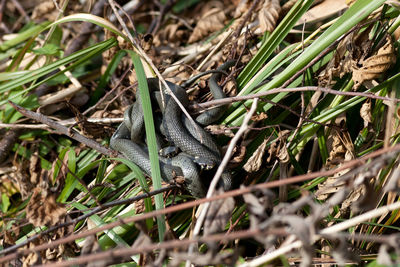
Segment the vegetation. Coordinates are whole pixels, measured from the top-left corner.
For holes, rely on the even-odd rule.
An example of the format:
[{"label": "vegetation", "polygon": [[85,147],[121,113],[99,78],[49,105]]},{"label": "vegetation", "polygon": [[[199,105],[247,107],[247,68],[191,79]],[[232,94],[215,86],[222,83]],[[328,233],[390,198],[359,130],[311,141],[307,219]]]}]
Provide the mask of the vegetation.
[{"label": "vegetation", "polygon": [[[0,121],[0,256],[0,263],[10,266],[42,264],[56,266],[86,264],[96,266],[193,265],[278,266],[322,264],[389,266],[400,264],[399,137],[399,41],[400,10],[398,1],[373,0],[343,1],[328,0],[200,1],[171,0],[161,1],[96,1],[83,5],[78,1],[49,1],[32,5],[31,1],[1,1],[0,6]],[[192,115],[219,103],[228,106],[218,125],[207,126],[225,153],[222,163],[210,172],[202,170],[203,179],[211,184],[206,198],[194,199],[177,178],[176,184],[165,184],[161,176],[154,122],[157,118],[152,108],[146,78],[153,77],[181,84],[198,73],[214,69],[231,58],[237,61],[235,67],[226,72],[220,83],[227,95],[225,99],[211,100],[208,91],[208,76],[200,77],[188,91],[190,103],[187,109]],[[137,90],[142,101],[152,176],[148,178],[135,164],[109,148],[109,138],[123,120],[123,111],[134,102]],[[215,187],[223,168],[233,173],[234,188],[227,192]]]}]

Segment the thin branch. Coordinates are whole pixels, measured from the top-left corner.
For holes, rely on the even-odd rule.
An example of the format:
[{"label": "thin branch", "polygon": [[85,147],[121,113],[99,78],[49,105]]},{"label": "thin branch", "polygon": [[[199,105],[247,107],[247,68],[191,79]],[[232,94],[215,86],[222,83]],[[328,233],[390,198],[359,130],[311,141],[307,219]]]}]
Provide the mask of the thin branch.
[{"label": "thin branch", "polygon": [[[323,235],[331,234],[339,232],[364,222],[395,210],[400,209],[400,201],[386,206],[381,207],[367,212],[358,216],[324,229],[320,231],[320,234]],[[261,265],[266,263],[274,259],[295,249],[300,249],[303,243],[299,240],[289,244],[281,247],[270,253],[264,255],[249,262],[240,265],[240,267],[253,267]],[[314,242],[315,242],[322,237],[319,235],[314,235]]]},{"label": "thin branch", "polygon": [[[209,198],[213,196],[216,187],[222,174],[230,159],[233,153],[235,147],[237,143],[249,126],[249,122],[257,108],[258,98],[253,101],[250,111],[246,115],[241,126],[238,131],[232,139],[224,156],[224,157],[217,170],[216,173],[211,182],[207,193],[206,198]],[[210,206],[211,202],[207,202],[202,209],[198,219],[194,228],[193,235],[195,237],[199,235],[202,226],[206,217],[208,210]],[[192,244],[189,248],[189,255],[193,253],[194,247]],[[190,266],[190,261],[186,262],[186,266]]]},{"label": "thin branch", "polygon": [[104,155],[111,156],[111,157],[116,156],[116,153],[112,150],[105,147],[95,141],[84,136],[80,134],[74,129],[70,130],[70,128],[64,126],[57,122],[42,114],[31,111],[24,108],[10,101],[8,102],[19,112],[23,115],[27,117],[38,121],[42,123],[47,125],[63,134],[68,136],[76,141],[80,142]]},{"label": "thin branch", "polygon": [[[124,219],[123,222],[117,221],[89,230],[83,233],[76,234],[72,234],[66,237],[61,238],[50,243],[35,247],[35,251],[39,251],[56,246],[60,244],[71,242],[79,238],[83,238],[124,224],[140,221],[150,218],[153,218],[160,215],[173,213],[182,210],[194,207],[204,203],[241,195],[253,192],[254,190],[274,188],[287,184],[292,184],[309,180],[320,177],[331,176],[341,171],[363,165],[370,159],[392,152],[400,152],[400,143],[392,147],[385,148],[375,151],[361,158],[349,161],[344,163],[339,167],[330,170],[317,172],[296,176],[282,180],[254,185],[230,191],[208,198],[199,199],[184,203],[175,206],[171,206],[161,210],[157,210]],[[13,246],[0,251],[0,255],[11,252],[25,245],[19,246]],[[14,253],[14,258],[20,255],[28,254],[31,250],[22,250],[17,253]],[[4,257],[0,259],[0,263],[5,262]],[[329,234],[329,232],[325,233],[320,232],[323,234]],[[12,258],[7,258],[7,260],[14,259]]]},{"label": "thin branch", "polygon": [[[0,123],[0,128],[24,129],[40,129],[47,130],[52,129],[46,124],[17,124],[11,123],[13,124],[4,123]],[[87,121],[90,122],[95,123],[108,124],[121,123],[123,120],[123,118],[88,118]],[[70,126],[76,124],[75,120],[73,119],[67,119],[69,120],[58,121],[57,123],[63,126]]]},{"label": "thin branch", "polygon": [[[82,210],[80,212],[90,211],[89,212],[69,221],[51,227],[46,230],[28,238],[23,242],[0,251],[0,255],[8,253],[25,246],[25,245],[36,240],[42,236],[52,232],[58,229],[72,225],[84,220],[93,215],[108,208],[119,205],[129,204],[140,200],[146,198],[177,188],[174,184],[160,189],[144,193],[131,198],[112,201],[104,204],[100,208],[99,206],[92,209]],[[11,254],[6,257],[8,257],[15,254]],[[3,262],[0,258],[0,262]]]},{"label": "thin branch", "polygon": [[261,98],[269,95],[284,92],[298,92],[315,91],[319,91],[335,95],[353,96],[357,96],[380,100],[389,101],[400,102],[400,98],[394,98],[388,97],[378,96],[372,93],[360,92],[344,92],[335,90],[328,88],[319,87],[313,86],[305,86],[307,87],[289,88],[284,88],[282,87],[269,90],[265,92],[241,96],[229,97],[221,99],[214,100],[203,103],[190,105],[189,108],[194,109],[204,109],[210,107],[212,107],[229,104],[236,102],[241,101],[257,98]]},{"label": "thin branch", "polygon": [[203,237],[195,239],[185,239],[181,240],[177,239],[160,243],[153,243],[153,244],[136,247],[120,248],[97,253],[92,254],[88,255],[83,255],[74,259],[66,261],[58,262],[57,263],[53,262],[48,264],[38,265],[43,267],[48,266],[54,266],[58,267],[76,265],[85,263],[90,262],[102,260],[108,258],[121,258],[126,256],[154,251],[154,250],[171,249],[178,247],[185,247],[191,244],[202,242],[208,242],[224,240],[232,240],[251,237],[257,235],[287,235],[287,232],[283,229],[276,229],[265,231],[261,231],[257,229],[253,230],[247,230],[239,231],[228,234],[216,234]]}]

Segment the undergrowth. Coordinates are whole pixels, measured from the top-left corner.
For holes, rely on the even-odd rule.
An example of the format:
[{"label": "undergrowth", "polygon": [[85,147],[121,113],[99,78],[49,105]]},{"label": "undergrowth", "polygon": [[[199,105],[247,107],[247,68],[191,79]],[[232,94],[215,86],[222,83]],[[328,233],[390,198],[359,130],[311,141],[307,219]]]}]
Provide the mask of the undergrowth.
[{"label": "undergrowth", "polygon": [[[90,9],[74,1],[62,1],[56,9],[53,1],[45,1],[37,6],[17,6],[15,1],[1,5],[2,21],[0,51],[1,68],[0,79],[0,209],[0,262],[6,266],[35,265],[68,266],[74,264],[130,266],[155,265],[238,265],[242,266],[310,264],[388,266],[400,265],[399,138],[399,7],[398,1],[359,0],[332,11],[328,0],[316,4],[311,0],[287,1],[160,1],[116,2],[96,1]],[[206,198],[194,199],[178,179],[173,185],[162,182],[152,108],[146,78],[156,77],[180,84],[199,72],[214,69],[231,58],[237,63],[220,82],[227,94],[227,99],[212,101],[208,94],[208,76],[200,78],[188,89],[190,104],[187,108],[192,115],[216,104],[223,104],[227,107],[220,122],[206,128],[214,135],[228,162],[221,165],[233,174],[233,188],[228,192],[218,189]],[[123,111],[134,102],[137,90],[142,100],[147,142],[152,174],[149,178],[135,164],[109,148],[109,138],[123,120]],[[210,180],[216,173],[203,170],[203,180]],[[322,13],[312,20],[308,19],[312,9]],[[123,4],[125,12],[117,12]]]}]

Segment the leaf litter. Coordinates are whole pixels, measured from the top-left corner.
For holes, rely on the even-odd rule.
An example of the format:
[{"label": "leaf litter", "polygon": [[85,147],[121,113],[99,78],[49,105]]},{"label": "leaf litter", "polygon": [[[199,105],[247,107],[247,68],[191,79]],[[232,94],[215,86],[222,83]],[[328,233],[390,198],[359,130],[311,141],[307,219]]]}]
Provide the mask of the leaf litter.
[{"label": "leaf litter", "polygon": [[[133,249],[143,249],[136,264],[158,266],[167,262],[172,266],[180,266],[184,260],[197,265],[236,265],[240,262],[252,262],[299,240],[301,248],[293,253],[302,260],[285,253],[286,260],[304,267],[316,263],[320,259],[334,260],[338,264],[361,263],[366,253],[377,253],[376,261],[381,264],[392,265],[399,263],[398,236],[384,226],[389,225],[398,230],[398,216],[384,214],[380,219],[382,223],[374,228],[352,224],[356,233],[352,238],[341,233],[322,234],[323,230],[341,221],[350,221],[365,212],[382,206],[386,197],[395,205],[399,190],[398,151],[378,154],[358,165],[369,143],[362,141],[364,130],[375,137],[374,145],[380,147],[384,129],[378,126],[385,120],[386,109],[379,101],[368,99],[354,109],[342,112],[314,134],[319,140],[317,151],[327,150],[326,157],[311,158],[308,147],[295,156],[290,141],[299,146],[302,137],[291,137],[296,127],[306,127],[307,123],[298,126],[299,117],[314,118],[329,105],[330,96],[317,92],[312,96],[307,96],[303,114],[296,95],[284,99],[269,112],[260,111],[253,119],[252,129],[243,138],[231,163],[236,169],[237,179],[247,178],[239,191],[258,183],[277,182],[271,189],[255,189],[234,198],[219,191],[221,199],[213,201],[205,221],[201,237],[198,241],[199,249],[189,254],[185,241],[190,240],[191,227],[196,218],[184,212],[168,214],[166,218],[168,229],[164,242],[158,243],[156,221],[148,220],[142,223],[124,224],[124,216],[148,211],[145,199],[135,211],[130,205],[111,207],[98,214],[108,223],[119,221],[118,236],[131,245]],[[16,146],[0,166],[2,219],[2,248],[13,248],[19,238],[28,237],[24,230],[45,227],[55,227],[54,232],[38,237],[21,248],[27,252],[40,245],[68,237],[73,232],[84,233],[90,229],[89,220],[67,227],[57,227],[82,213],[69,206],[75,202],[86,205],[90,209],[113,200],[131,196],[138,187],[121,164],[111,169],[99,162],[90,169],[88,163],[100,158],[96,155],[90,157],[88,151],[50,132],[45,135],[32,133],[26,137],[22,136],[24,143],[9,141]],[[150,2],[139,2],[130,11],[136,31],[140,31],[139,43],[168,80],[179,84],[200,71],[213,69],[230,58],[238,59],[237,70],[232,74],[236,79],[244,66],[251,63],[263,41],[280,23],[295,1],[258,0],[227,1],[198,2],[189,8],[181,8],[182,1]],[[316,83],[320,86],[338,89],[346,82],[353,81],[352,90],[364,91],[384,82],[393,72],[397,57],[397,41],[388,32],[389,18],[381,19],[375,15],[375,23],[357,27],[337,44],[329,61],[303,76],[303,83]],[[120,38],[119,45],[103,53],[103,63],[84,66],[73,71],[86,90],[59,97],[56,103],[40,108],[45,114],[63,120],[75,117],[82,130],[82,134],[100,140],[110,136],[107,125],[89,124],[83,112],[94,98],[99,102],[96,112],[105,116],[121,116],[121,108],[133,102],[135,93],[136,76],[135,72],[125,72],[133,64],[125,57],[112,75],[107,76],[107,90],[114,88],[104,100],[95,95],[104,94],[104,88],[97,88],[99,77],[104,77],[118,52],[131,46]],[[86,256],[94,255],[108,250],[116,252],[124,246],[116,239],[110,243],[110,232],[105,231],[85,238],[85,242],[68,242],[34,253],[21,254],[22,265],[53,263],[72,257],[84,261]],[[21,18],[12,26],[9,14],[3,19],[1,31],[11,34],[22,28],[26,18],[37,23],[44,20],[54,21],[65,3],[56,1],[43,1],[34,7],[26,1],[13,1],[4,5],[11,15]],[[59,203],[58,199],[68,179],[68,173],[73,172],[74,159],[78,160],[77,167],[89,185],[74,185],[66,203]],[[322,9],[330,12],[318,14],[315,22],[304,21],[305,34],[312,31],[327,19],[334,18],[341,9],[326,10],[329,0],[315,2],[313,11]],[[63,34],[56,47],[62,51],[82,35],[78,24],[60,25]],[[34,92],[42,99],[68,90],[69,82],[56,82],[42,85]],[[191,101],[209,101],[207,77],[202,77],[189,91]],[[285,180],[306,173],[330,170],[343,168],[332,175],[322,176],[307,183],[285,184]],[[211,133],[221,139],[234,137],[235,127],[220,124],[208,128]],[[182,190],[175,190],[164,195],[166,205],[181,205],[188,198]],[[129,257],[120,257],[115,254],[88,264],[93,267],[133,260]],[[88,7],[77,1],[69,1],[64,15],[88,11]],[[221,83],[230,95],[235,95],[241,90],[233,80],[223,78]],[[87,35],[95,42],[114,34],[93,28]],[[77,159],[66,156],[60,158],[62,147],[71,147],[77,152]],[[369,231],[372,235],[364,237],[369,246],[358,244],[359,253],[355,251],[353,238],[362,238]],[[29,51],[20,67],[26,69],[33,68],[32,55]],[[303,37],[295,34],[299,27],[284,41],[300,43]],[[285,67],[275,66],[266,79],[273,79]],[[107,15],[106,1],[97,1],[94,6]],[[242,231],[256,231],[244,238],[228,239]],[[19,123],[18,119],[2,116],[2,123]],[[313,170],[306,170],[310,160],[315,161]],[[397,137],[394,130],[390,140],[394,146]],[[158,244],[165,244],[165,248],[147,249]],[[225,234],[226,239],[212,239],[219,234]],[[326,250],[329,255],[322,255],[318,249]],[[6,206],[7,198],[11,201],[11,209]],[[277,55],[282,51],[280,46],[273,54]],[[291,107],[291,116],[283,116]],[[254,247],[253,251],[246,250],[246,245]],[[1,106],[2,114],[10,111]],[[6,131],[4,127],[0,132],[2,138]],[[341,168],[350,162],[354,162],[352,166]]]}]

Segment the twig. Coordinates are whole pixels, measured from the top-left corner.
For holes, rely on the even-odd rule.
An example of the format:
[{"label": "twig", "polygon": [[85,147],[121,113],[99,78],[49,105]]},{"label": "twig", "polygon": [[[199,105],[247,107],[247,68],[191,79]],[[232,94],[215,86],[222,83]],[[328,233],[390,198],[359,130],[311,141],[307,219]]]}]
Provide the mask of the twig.
[{"label": "twig", "polygon": [[[161,25],[161,23],[166,13],[167,12],[171,9],[174,4],[175,4],[176,0],[168,0],[163,6],[159,1],[159,6],[160,10],[159,14],[155,22],[153,21],[150,26],[148,30],[148,33],[150,33],[153,35],[155,35],[160,27]],[[154,28],[153,26],[154,24]]]},{"label": "twig", "polygon": [[[223,159],[218,168],[211,182],[207,193],[206,198],[209,198],[213,196],[216,187],[222,174],[230,159],[232,155],[234,149],[237,143],[241,137],[248,128],[248,125],[250,120],[257,108],[258,98],[253,101],[250,111],[246,115],[241,126],[238,131],[232,139],[225,154]],[[195,237],[199,235],[200,231],[205,219],[209,208],[211,204],[210,202],[207,202],[202,209],[193,231],[193,236]],[[189,255],[193,253],[194,245],[191,245],[188,251]],[[186,266],[190,266],[190,261],[186,261]]]},{"label": "twig", "polygon": [[287,235],[286,231],[283,229],[273,229],[266,231],[261,231],[257,229],[253,230],[244,230],[235,232],[228,234],[216,234],[203,237],[196,239],[185,239],[181,240],[177,239],[160,243],[153,243],[153,244],[136,247],[120,248],[92,254],[88,255],[84,255],[71,260],[54,263],[54,262],[48,264],[38,265],[42,267],[49,266],[54,266],[58,267],[75,265],[102,260],[108,258],[119,258],[131,255],[153,251],[155,250],[170,249],[178,247],[185,247],[188,245],[200,242],[208,242],[224,240],[232,240],[251,237],[257,235]]},{"label": "twig", "polygon": [[[400,209],[400,201],[378,208],[367,212],[358,216],[352,218],[343,222],[324,229],[320,231],[321,235],[331,234],[336,233],[371,219],[394,210]],[[266,263],[278,257],[291,251],[291,250],[300,248],[302,245],[302,241],[296,241],[290,244],[279,248],[271,253],[269,253],[251,261],[240,265],[240,267],[253,267],[261,265]],[[316,235],[314,238],[314,242],[318,240],[322,236]]]},{"label": "twig", "polygon": [[305,86],[307,87],[287,88],[282,87],[269,90],[267,92],[263,92],[254,94],[239,96],[232,97],[228,97],[221,99],[214,100],[203,103],[190,105],[189,108],[194,109],[203,109],[216,106],[224,105],[232,103],[256,98],[261,98],[273,94],[284,92],[297,92],[316,91],[320,91],[331,94],[336,95],[353,96],[357,96],[380,100],[389,101],[400,102],[400,98],[394,98],[379,96],[372,93],[362,92],[344,92],[335,90],[328,88],[312,86]]},{"label": "twig", "polygon": [[[239,196],[256,190],[263,189],[274,188],[284,184],[290,184],[307,181],[319,177],[330,176],[343,170],[363,165],[370,159],[392,152],[396,152],[400,151],[400,143],[392,147],[385,148],[375,151],[361,158],[349,161],[337,168],[325,171],[314,172],[285,179],[286,180],[268,182],[234,190],[222,193],[222,194],[213,196],[209,198],[198,199],[193,201],[180,204],[175,206],[171,206],[161,210],[157,210],[143,214],[138,215],[133,217],[125,218],[123,223],[130,223],[156,217],[163,214],[168,214],[197,206],[203,203],[214,201],[230,197]],[[39,251],[62,244],[73,241],[79,238],[83,238],[121,225],[122,221],[117,221],[87,231],[83,233],[76,234],[72,234],[66,237],[61,238],[51,243],[45,244],[35,247],[35,251]],[[11,252],[25,245],[25,242],[24,245],[19,244],[0,251],[0,255]],[[4,257],[0,259],[0,263],[5,262]],[[16,252],[13,258],[17,257]],[[7,260],[14,259],[12,258],[7,258]],[[19,253],[24,253],[23,250]]]},{"label": "twig", "polygon": [[[42,236],[52,232],[58,229],[72,225],[73,225],[101,211],[114,206],[133,203],[142,199],[156,195],[176,188],[175,184],[170,186],[164,187],[160,189],[149,192],[144,193],[131,198],[119,200],[112,201],[104,204],[100,207],[96,207],[92,209],[87,213],[80,216],[70,221],[53,226],[44,231],[26,239],[25,241],[13,246],[12,246],[0,251],[0,255],[9,252],[13,251],[24,246],[33,241],[34,241]],[[9,257],[14,254],[11,254],[6,257]],[[79,212],[87,211],[88,210],[83,210]],[[0,262],[4,262],[1,258]]]},{"label": "twig", "polygon": [[252,4],[250,8],[249,8],[247,12],[244,16],[242,21],[238,27],[237,28],[236,32],[234,33],[234,37],[237,38],[238,38],[241,32],[243,27],[250,17],[251,13],[254,12],[255,7],[258,5],[259,1],[260,0],[254,0]]},{"label": "twig", "polygon": [[[52,129],[46,124],[16,124],[0,123],[0,128],[24,129],[40,129],[47,130]],[[121,123],[123,120],[123,118],[88,118],[87,121],[90,122],[95,123],[108,124]],[[57,122],[61,125],[66,126],[70,126],[75,124],[77,123],[73,120],[69,119],[70,120],[65,120]]]},{"label": "twig", "polygon": [[116,155],[114,151],[103,146],[95,141],[84,136],[80,134],[75,130],[70,131],[69,128],[64,126],[44,115],[39,113],[33,112],[22,107],[10,101],[8,102],[19,112],[23,115],[27,117],[38,121],[47,125],[65,135],[69,136],[69,137],[94,149],[100,153],[104,155],[111,156],[111,157]]}]

